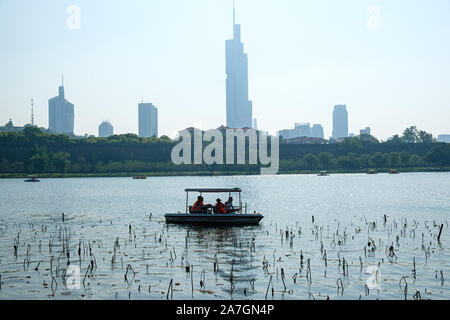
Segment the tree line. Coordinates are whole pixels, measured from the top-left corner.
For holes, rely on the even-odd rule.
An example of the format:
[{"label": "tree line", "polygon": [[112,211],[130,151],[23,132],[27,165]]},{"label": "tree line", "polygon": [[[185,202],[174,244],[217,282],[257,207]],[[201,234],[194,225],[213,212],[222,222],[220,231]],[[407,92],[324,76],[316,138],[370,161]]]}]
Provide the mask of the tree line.
[{"label": "tree line", "polygon": [[[64,135],[46,133],[35,127],[28,126],[21,132],[0,132],[0,174],[49,173],[97,174],[120,173],[168,173],[173,174],[206,173],[259,173],[259,166],[251,165],[175,165],[171,162],[170,153],[176,142],[165,136],[158,138],[142,138],[132,134],[116,135],[106,138],[89,137],[78,139],[74,139]],[[387,142],[381,142],[371,136],[363,135],[346,139],[342,142],[334,144],[314,144],[296,145],[280,142],[280,172],[304,170],[311,171],[318,170],[357,171],[369,169],[386,169],[403,168],[407,169],[436,167],[442,169],[450,166],[450,144],[437,143],[431,135],[414,127],[405,129],[402,136],[395,136]]]}]

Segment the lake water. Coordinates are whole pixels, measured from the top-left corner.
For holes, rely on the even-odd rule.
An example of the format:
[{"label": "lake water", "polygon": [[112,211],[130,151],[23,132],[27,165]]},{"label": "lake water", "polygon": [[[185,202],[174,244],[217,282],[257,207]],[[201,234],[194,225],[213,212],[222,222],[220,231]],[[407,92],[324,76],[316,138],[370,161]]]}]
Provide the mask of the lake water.
[{"label": "lake water", "polygon": [[[326,177],[303,175],[208,177],[151,177],[145,181],[128,178],[98,178],[42,179],[40,183],[24,183],[22,179],[0,179],[0,299],[284,299],[450,299],[450,233],[447,225],[450,215],[450,173],[403,173],[398,175],[337,174]],[[184,211],[186,187],[242,187],[244,200],[251,211],[261,212],[265,217],[259,226],[222,228],[192,227],[165,225],[163,214]],[[379,266],[380,281],[377,288],[367,286],[370,266]],[[80,269],[79,288],[67,288],[68,279],[77,279],[76,267]],[[216,196],[205,196],[205,203],[214,203]],[[442,223],[443,229],[439,243],[437,237]]]}]

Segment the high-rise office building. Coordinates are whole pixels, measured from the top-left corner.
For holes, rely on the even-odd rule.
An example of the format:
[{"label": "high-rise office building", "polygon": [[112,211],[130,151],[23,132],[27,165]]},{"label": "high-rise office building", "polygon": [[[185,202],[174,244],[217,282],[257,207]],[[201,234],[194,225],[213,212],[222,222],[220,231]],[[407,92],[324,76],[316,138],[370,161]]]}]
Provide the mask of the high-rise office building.
[{"label": "high-rise office building", "polygon": [[139,119],[139,136],[148,138],[153,136],[158,138],[158,111],[156,107],[151,103],[143,103],[143,102],[138,105]]},{"label": "high-rise office building", "polygon": [[107,121],[103,121],[99,126],[98,131],[99,129],[99,137],[108,137],[113,135],[113,126]]},{"label": "high-rise office building", "polygon": [[332,138],[336,139],[339,138],[343,138],[348,137],[348,113],[346,107],[346,105],[337,105],[334,107],[333,116],[333,125]]},{"label": "high-rise office building", "polygon": [[296,123],[295,126],[294,130],[296,135],[299,137],[310,137],[311,135],[311,130],[310,123]]},{"label": "high-rise office building", "polygon": [[65,134],[68,133],[73,134],[74,130],[74,105],[65,99],[64,87],[63,80],[62,83],[59,87],[59,92],[58,96],[49,99],[49,129],[57,133]]},{"label": "high-rise office building", "polygon": [[248,58],[246,53],[244,53],[243,43],[241,41],[241,29],[239,24],[236,24],[235,13],[235,8],[233,8],[233,39],[226,41],[226,72],[227,76],[226,83],[226,103],[227,127],[232,128],[237,128],[252,127],[252,103],[249,99],[248,90]]},{"label": "high-rise office building", "polygon": [[321,124],[313,124],[312,128],[311,129],[311,137],[319,138],[324,139],[324,130]]},{"label": "high-rise office building", "polygon": [[366,127],[366,128],[360,130],[360,135],[364,135],[363,134],[367,135],[371,135],[371,129],[370,127]]}]

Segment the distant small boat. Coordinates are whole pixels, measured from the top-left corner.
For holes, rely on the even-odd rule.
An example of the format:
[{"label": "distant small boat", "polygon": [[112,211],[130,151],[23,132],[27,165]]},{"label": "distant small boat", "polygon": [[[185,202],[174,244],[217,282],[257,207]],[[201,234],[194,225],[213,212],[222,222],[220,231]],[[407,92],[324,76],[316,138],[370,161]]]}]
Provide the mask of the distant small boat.
[{"label": "distant small boat", "polygon": [[319,176],[329,176],[328,172],[326,171],[320,171],[318,175]]},{"label": "distant small boat", "polygon": [[395,169],[391,169],[389,172],[389,174],[399,174],[399,172]]},{"label": "distant small boat", "polygon": [[40,182],[40,181],[37,176],[28,176],[28,178],[23,181],[25,182]]},{"label": "distant small boat", "polygon": [[145,175],[136,175],[138,176],[134,176],[133,179],[141,180],[142,179],[147,179],[147,176]]},{"label": "distant small boat", "polygon": [[372,169],[370,170],[369,171],[368,169],[367,174],[377,174],[376,170]]}]

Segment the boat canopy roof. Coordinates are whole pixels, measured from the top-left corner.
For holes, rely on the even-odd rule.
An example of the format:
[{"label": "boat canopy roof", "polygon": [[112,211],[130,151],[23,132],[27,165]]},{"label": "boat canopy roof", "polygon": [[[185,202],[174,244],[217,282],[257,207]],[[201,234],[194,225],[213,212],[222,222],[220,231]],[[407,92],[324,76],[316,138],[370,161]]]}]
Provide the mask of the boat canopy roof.
[{"label": "boat canopy roof", "polygon": [[191,192],[210,193],[223,193],[235,192],[239,192],[243,191],[239,188],[189,188],[185,189],[185,192]]}]

